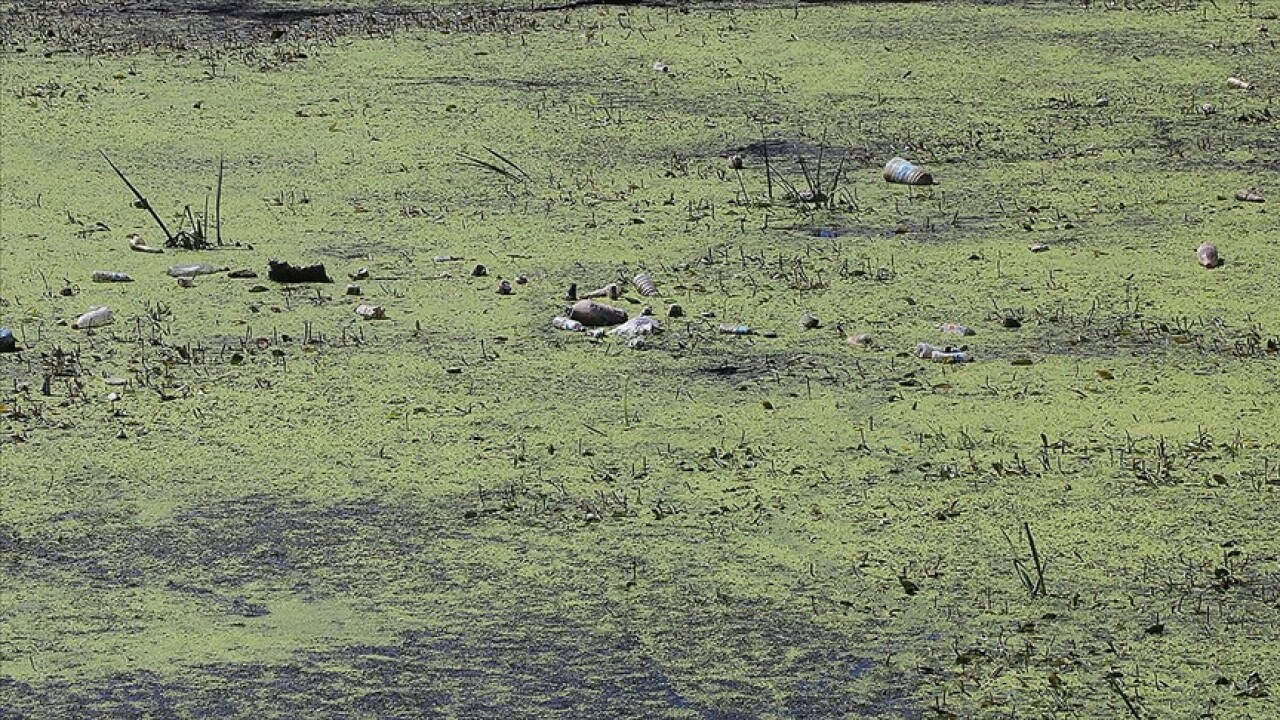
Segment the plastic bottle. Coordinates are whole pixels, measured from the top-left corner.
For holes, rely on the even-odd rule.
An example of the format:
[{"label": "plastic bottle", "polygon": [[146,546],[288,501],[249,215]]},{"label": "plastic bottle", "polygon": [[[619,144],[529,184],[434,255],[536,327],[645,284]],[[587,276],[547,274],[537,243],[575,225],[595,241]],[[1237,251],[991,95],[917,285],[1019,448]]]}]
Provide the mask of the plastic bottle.
[{"label": "plastic bottle", "polygon": [[168,274],[173,277],[194,276],[208,274],[212,274],[225,271],[228,268],[222,267],[217,267],[207,263],[196,263],[194,264],[174,266],[168,269]]},{"label": "plastic bottle", "polygon": [[114,319],[114,313],[107,307],[93,306],[88,311],[77,318],[72,324],[72,329],[84,329],[101,326],[111,323]]},{"label": "plastic bottle", "polygon": [[92,273],[92,280],[99,283],[116,282],[132,282],[132,278],[128,274],[114,271],[97,270]]},{"label": "plastic bottle", "polygon": [[718,331],[723,334],[742,335],[750,335],[754,334],[754,330],[746,325],[722,324],[718,326]]},{"label": "plastic bottle", "polygon": [[648,296],[656,296],[659,294],[652,280],[648,274],[644,273],[639,273],[632,280],[633,284],[641,295]]},{"label": "plastic bottle", "polygon": [[552,319],[552,325],[557,328],[563,330],[577,332],[583,331],[587,328],[581,322],[564,316],[557,316]]},{"label": "plastic bottle", "polygon": [[939,363],[956,364],[969,362],[973,359],[968,353],[961,351],[936,350],[931,353],[930,358],[933,362]]}]

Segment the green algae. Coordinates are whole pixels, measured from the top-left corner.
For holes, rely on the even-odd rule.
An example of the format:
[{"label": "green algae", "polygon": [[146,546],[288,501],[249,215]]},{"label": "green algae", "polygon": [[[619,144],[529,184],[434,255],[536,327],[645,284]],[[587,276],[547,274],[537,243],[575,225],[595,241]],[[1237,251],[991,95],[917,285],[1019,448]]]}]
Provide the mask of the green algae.
[{"label": "green algae", "polygon": [[[231,55],[219,66],[167,45],[134,54],[6,54],[0,299],[26,350],[5,358],[0,537],[5,563],[1,698],[19,713],[475,715],[906,717],[1114,716],[1271,713],[1277,590],[1272,493],[1280,479],[1280,440],[1268,420],[1279,320],[1267,271],[1277,263],[1269,206],[1235,202],[1236,187],[1275,189],[1275,50],[1244,10],[1108,11],[1063,5],[896,4],[793,8],[573,10],[511,33],[405,30],[378,40],[347,34],[267,71]],[[642,352],[550,328],[569,282],[592,288],[644,269],[687,312]],[[152,256],[128,251],[128,234],[163,241],[97,153],[101,147],[124,169],[173,228],[183,204],[200,214],[225,157],[223,248]],[[769,203],[761,133],[770,139],[770,169],[804,188],[799,158],[847,173],[827,208],[791,201],[777,179]],[[286,290],[264,280],[267,258],[325,262],[338,284]],[[896,153],[925,164],[942,183],[931,190],[885,186],[878,169]],[[264,279],[202,278],[180,290],[164,270],[188,260],[256,269]],[[922,363],[908,352],[919,341],[968,343],[977,361],[961,367]],[[1043,598],[1025,592],[1012,560],[1031,562],[1023,522],[1048,560]],[[494,147],[530,176],[514,183],[460,161]],[[57,324],[98,303],[115,308],[116,324],[84,333]],[[1215,241],[1229,262],[1211,273],[1195,264],[1194,248]],[[746,323],[777,337],[718,335],[718,322]],[[128,270],[130,285],[91,284],[92,269]],[[386,305],[387,322],[359,322],[356,301]],[[341,294],[346,274],[369,269],[360,299]],[[938,332],[941,322],[967,323],[978,333],[963,340]],[[493,293],[498,278],[522,276],[512,297]],[[1226,88],[1229,74],[1256,83],[1248,94]],[[56,374],[56,349],[74,356],[72,370]],[[871,350],[844,342],[859,331],[875,336]],[[741,185],[724,158],[744,155]],[[807,310],[823,327],[800,329]]]}]

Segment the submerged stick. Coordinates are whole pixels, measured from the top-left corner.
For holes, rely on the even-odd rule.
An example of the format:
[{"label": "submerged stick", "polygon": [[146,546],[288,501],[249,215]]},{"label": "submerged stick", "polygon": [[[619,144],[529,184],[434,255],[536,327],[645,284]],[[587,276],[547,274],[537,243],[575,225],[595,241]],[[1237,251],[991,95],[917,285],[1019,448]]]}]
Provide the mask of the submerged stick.
[{"label": "submerged stick", "polygon": [[158,224],[164,233],[167,241],[172,242],[173,236],[165,225],[160,217],[145,198],[119,168],[112,161],[105,152],[100,149],[100,153],[106,161],[149,213]]},{"label": "submerged stick", "polygon": [[216,241],[218,245],[222,245],[221,234],[221,202],[224,167],[224,158],[220,155],[215,200],[215,225]]}]

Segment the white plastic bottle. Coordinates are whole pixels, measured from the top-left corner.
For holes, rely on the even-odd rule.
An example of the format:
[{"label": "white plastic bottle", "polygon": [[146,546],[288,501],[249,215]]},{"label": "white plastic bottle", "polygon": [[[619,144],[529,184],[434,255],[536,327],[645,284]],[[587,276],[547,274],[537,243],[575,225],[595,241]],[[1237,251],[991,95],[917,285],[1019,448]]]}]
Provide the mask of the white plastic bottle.
[{"label": "white plastic bottle", "polygon": [[102,306],[93,306],[88,311],[77,318],[72,324],[72,329],[84,329],[106,325],[114,321],[114,314],[108,307]]}]

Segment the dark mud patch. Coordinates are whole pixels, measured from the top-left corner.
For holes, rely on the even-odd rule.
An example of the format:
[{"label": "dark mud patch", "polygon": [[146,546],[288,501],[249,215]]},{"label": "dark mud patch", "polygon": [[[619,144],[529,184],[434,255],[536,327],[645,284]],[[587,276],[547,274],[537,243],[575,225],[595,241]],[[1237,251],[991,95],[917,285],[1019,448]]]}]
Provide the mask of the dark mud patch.
[{"label": "dark mud patch", "polygon": [[[411,630],[391,644],[350,646],[318,652],[300,652],[290,662],[200,665],[163,674],[142,671],[38,685],[0,679],[0,696],[8,696],[14,717],[210,717],[288,715],[407,717],[539,717],[561,713],[590,718],[647,717],[835,717],[849,714],[914,717],[904,683],[869,692],[858,680],[875,675],[875,663],[845,648],[845,639],[767,606],[743,607],[728,613],[706,607],[687,618],[690,637],[645,638],[622,623],[588,617],[569,608],[517,602],[473,611],[474,617],[456,618],[450,629]],[[702,654],[723,657],[724,650],[741,651],[733,676],[701,666]],[[699,625],[697,615],[717,615],[715,623]]]},{"label": "dark mud patch", "polygon": [[[133,52],[149,46],[181,51],[195,49],[213,55],[262,44],[304,45],[333,40],[338,36],[389,37],[398,32],[420,29],[450,32],[506,32],[534,27],[534,21],[519,13],[484,7],[420,8],[374,2],[358,7],[319,4],[302,6],[252,0],[182,0],[175,2],[149,0],[121,3],[96,0],[77,0],[61,3],[13,3],[0,7],[0,48],[18,52],[34,51],[103,54]],[[306,58],[306,53],[301,51],[276,57],[280,63]]]},{"label": "dark mud patch", "polygon": [[52,518],[50,532],[23,538],[10,530],[3,546],[11,572],[21,576],[61,576],[72,585],[92,584],[98,588],[132,586],[162,581],[170,591],[218,600],[219,592],[253,583],[313,595],[357,591],[376,581],[365,572],[368,557],[402,558],[402,572],[418,571],[429,577],[430,544],[453,534],[443,527],[443,518],[371,501],[326,505],[262,495],[221,502],[180,512],[171,521],[150,527],[121,514],[96,514],[68,523],[69,518]]}]

